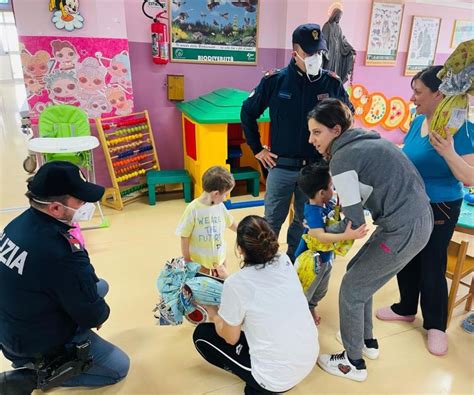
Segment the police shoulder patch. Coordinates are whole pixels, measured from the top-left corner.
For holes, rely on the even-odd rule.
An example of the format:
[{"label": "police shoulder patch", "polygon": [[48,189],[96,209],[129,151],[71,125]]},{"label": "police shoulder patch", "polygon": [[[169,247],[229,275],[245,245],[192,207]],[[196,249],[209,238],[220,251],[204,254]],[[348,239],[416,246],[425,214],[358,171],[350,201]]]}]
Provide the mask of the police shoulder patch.
[{"label": "police shoulder patch", "polygon": [[265,72],[264,77],[265,78],[269,78],[273,76],[278,74],[279,73],[281,69],[279,69],[273,68],[275,69],[271,69]]},{"label": "police shoulder patch", "polygon": [[68,232],[60,232],[61,236],[62,236],[67,240],[68,244],[70,247],[72,252],[74,253],[82,251],[84,251],[84,248],[77,238],[75,236]]}]

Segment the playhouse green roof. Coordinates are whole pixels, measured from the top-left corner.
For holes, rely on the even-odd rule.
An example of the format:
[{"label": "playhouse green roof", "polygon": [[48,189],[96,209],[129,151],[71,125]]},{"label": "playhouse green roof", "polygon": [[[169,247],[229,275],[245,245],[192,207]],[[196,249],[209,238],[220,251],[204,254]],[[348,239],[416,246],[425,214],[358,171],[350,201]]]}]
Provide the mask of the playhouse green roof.
[{"label": "playhouse green roof", "polygon": [[[248,96],[250,92],[232,88],[222,88],[208,93],[197,98],[186,102],[182,102],[177,104],[178,109],[196,122],[202,124],[235,123],[240,123],[240,115],[242,103]],[[270,122],[268,108],[257,122]]]}]

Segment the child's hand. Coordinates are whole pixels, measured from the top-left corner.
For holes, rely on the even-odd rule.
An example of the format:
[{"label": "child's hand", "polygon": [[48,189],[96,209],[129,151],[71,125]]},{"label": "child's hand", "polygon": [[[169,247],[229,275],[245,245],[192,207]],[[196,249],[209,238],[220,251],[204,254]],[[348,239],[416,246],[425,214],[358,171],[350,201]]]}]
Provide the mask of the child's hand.
[{"label": "child's hand", "polygon": [[352,224],[353,223],[349,220],[344,233],[346,239],[349,240],[353,240],[360,239],[366,236],[368,232],[368,229],[366,224],[364,224],[359,227],[355,229],[351,228]]},{"label": "child's hand", "polygon": [[215,264],[214,266],[214,270],[217,274],[217,278],[218,277],[222,279],[226,279],[229,275],[229,274],[225,265],[223,264],[219,265]]}]

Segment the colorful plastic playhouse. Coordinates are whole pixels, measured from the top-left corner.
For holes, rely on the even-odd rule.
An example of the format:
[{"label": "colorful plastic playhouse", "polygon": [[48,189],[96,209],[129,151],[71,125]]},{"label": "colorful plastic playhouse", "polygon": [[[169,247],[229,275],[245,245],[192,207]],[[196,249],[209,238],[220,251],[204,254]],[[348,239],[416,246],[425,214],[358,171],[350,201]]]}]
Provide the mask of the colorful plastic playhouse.
[{"label": "colorful plastic playhouse", "polygon": [[[240,122],[240,115],[242,103],[248,96],[249,92],[231,88],[222,88],[189,101],[176,104],[182,114],[184,157],[184,166],[191,176],[194,184],[194,197],[198,197],[202,192],[202,175],[211,166],[220,165],[229,169],[233,174],[236,180],[247,180],[247,191],[254,196],[258,196],[259,182],[261,175],[260,167],[252,152],[245,142]],[[269,139],[269,132],[270,118],[267,110],[260,118],[258,122],[262,143],[266,144]]]}]

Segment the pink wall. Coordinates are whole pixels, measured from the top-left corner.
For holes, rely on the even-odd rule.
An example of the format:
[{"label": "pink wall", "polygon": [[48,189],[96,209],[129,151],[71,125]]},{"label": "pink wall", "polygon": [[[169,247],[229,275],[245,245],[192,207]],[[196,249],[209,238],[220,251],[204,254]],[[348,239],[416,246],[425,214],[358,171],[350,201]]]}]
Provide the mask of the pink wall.
[{"label": "pink wall", "polygon": [[[284,48],[286,39],[285,30],[287,23],[286,13],[288,0],[259,0],[259,27],[258,48]],[[126,23],[129,41],[136,42],[150,42],[150,26],[151,20],[144,16],[141,10],[142,0],[121,0],[125,2],[126,18]],[[153,15],[162,10],[159,8],[153,8],[147,6],[146,10],[148,14]]]},{"label": "pink wall", "polygon": [[[365,61],[368,33],[369,29],[372,0],[338,0],[342,3],[344,12],[340,24],[345,36],[357,51],[355,66],[353,76],[353,82],[362,84],[371,92],[379,91],[384,93],[387,97],[400,96],[408,101],[412,94],[410,85],[411,77],[405,77],[404,73],[412,21],[412,16],[429,16],[442,18],[435,60],[435,64],[443,64],[452,51],[450,47],[451,37],[455,19],[469,19],[469,13],[473,18],[473,10],[429,4],[416,3],[412,0],[406,0],[404,8],[397,60],[395,66],[365,66]],[[329,14],[328,10],[335,1],[327,0],[320,0],[316,2],[308,0],[308,15],[312,16],[313,20],[323,25],[328,18]],[[381,127],[374,128],[387,139],[401,144],[404,134],[398,130],[388,132]],[[291,42],[287,42],[287,48],[291,48]],[[359,127],[361,123],[356,123]]]},{"label": "pink wall", "polygon": [[25,36],[37,36],[92,37],[115,38],[127,38],[127,34],[125,20],[125,15],[124,0],[80,0],[79,12],[84,18],[84,26],[80,29],[69,32],[63,29],[61,30],[56,29],[51,20],[52,13],[48,10],[48,0],[16,0],[14,3],[14,9],[18,34]]},{"label": "pink wall", "polygon": [[[141,0],[80,0],[80,10],[85,19],[84,27],[71,33],[54,29],[46,1],[23,0],[14,2],[19,35],[50,35],[84,37],[128,37],[136,111],[146,109],[150,112],[159,158],[163,168],[181,167],[183,159],[180,114],[174,104],[166,99],[166,74],[183,74],[185,78],[185,95],[186,101],[223,86],[250,90],[258,83],[264,71],[274,67],[284,67],[290,58],[291,33],[298,24],[310,22],[324,23],[328,18],[328,10],[333,0],[260,0],[259,11],[258,66],[235,66],[173,63],[163,66],[153,64],[151,60],[150,20],[141,13]],[[458,8],[414,3],[414,0],[406,0],[397,63],[391,67],[370,67],[364,65],[369,18],[372,0],[338,0],[343,4],[344,14],[341,25],[346,36],[356,49],[357,53],[354,82],[363,84],[371,91],[381,90],[388,96],[399,95],[407,99],[410,97],[410,78],[403,76],[412,15],[442,17],[436,62],[443,62],[451,51],[449,47],[454,19],[468,19],[469,10]],[[103,158],[96,154],[99,181],[107,183],[108,177]],[[401,132],[385,132],[381,130],[386,138],[399,142],[402,137]]]}]

